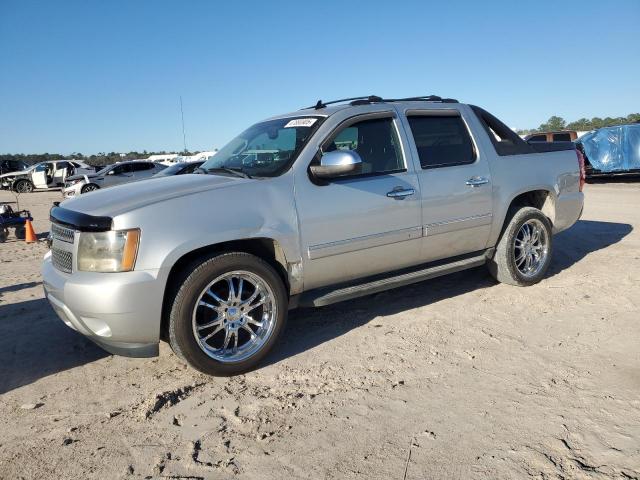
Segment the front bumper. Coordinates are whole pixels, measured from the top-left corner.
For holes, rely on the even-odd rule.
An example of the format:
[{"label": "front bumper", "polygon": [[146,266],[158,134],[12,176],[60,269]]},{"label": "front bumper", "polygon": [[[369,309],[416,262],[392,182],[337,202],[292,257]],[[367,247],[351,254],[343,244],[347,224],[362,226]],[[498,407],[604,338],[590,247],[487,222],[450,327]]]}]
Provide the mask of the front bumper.
[{"label": "front bumper", "polygon": [[44,258],[42,268],[43,284],[46,297],[57,314],[66,325],[84,335],[110,353],[132,357],[150,357],[158,355],[163,289],[155,271],[139,271],[116,273],[75,272],[69,275],[53,268],[50,251]]},{"label": "front bumper", "polygon": [[79,183],[81,184],[75,184],[70,186],[64,187],[62,189],[63,196],[66,198],[71,198],[80,195],[82,186],[83,186],[82,182]]}]

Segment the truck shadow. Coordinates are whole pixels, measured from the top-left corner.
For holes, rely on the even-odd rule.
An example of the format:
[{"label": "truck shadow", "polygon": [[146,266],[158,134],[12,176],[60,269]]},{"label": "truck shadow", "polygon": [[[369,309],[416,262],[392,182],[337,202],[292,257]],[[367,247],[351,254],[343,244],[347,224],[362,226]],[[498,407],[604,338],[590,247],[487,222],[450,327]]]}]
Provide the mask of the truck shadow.
[{"label": "truck shadow", "polygon": [[[41,378],[95,361],[109,355],[90,341],[67,327],[55,314],[46,300],[41,298],[13,304],[3,304],[0,298],[0,394],[31,383]],[[19,285],[12,290],[20,290]],[[10,291],[8,287],[3,291]]]},{"label": "truck shadow", "polygon": [[[288,325],[282,342],[266,359],[265,364],[271,364],[310,349],[368,323],[377,317],[391,315],[404,311],[434,304],[444,299],[462,295],[481,288],[493,287],[496,283],[484,266],[342,303],[317,309],[302,309],[290,312]],[[632,231],[632,225],[620,223],[580,220],[571,228],[554,237],[554,257],[546,278],[556,275],[569,268],[589,254],[612,245],[620,241]]]},{"label": "truck shadow", "polygon": [[630,224],[584,220],[580,220],[569,229],[554,236],[554,246],[553,259],[547,274],[547,278],[555,275],[570,267],[584,258],[588,254],[608,247],[620,241],[634,229]]}]

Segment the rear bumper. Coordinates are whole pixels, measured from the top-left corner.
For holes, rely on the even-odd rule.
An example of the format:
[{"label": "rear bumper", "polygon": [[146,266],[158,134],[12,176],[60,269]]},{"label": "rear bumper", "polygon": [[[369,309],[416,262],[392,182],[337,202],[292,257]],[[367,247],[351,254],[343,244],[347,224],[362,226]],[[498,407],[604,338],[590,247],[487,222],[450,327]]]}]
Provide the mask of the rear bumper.
[{"label": "rear bumper", "polygon": [[555,208],[555,217],[553,225],[553,233],[558,233],[572,226],[582,215],[584,203],[584,194],[581,192],[574,192],[572,193],[567,193],[557,196]]},{"label": "rear bumper", "polygon": [[71,275],[61,272],[53,267],[49,252],[45,257],[42,267],[43,284],[46,297],[57,314],[66,325],[84,335],[110,353],[132,357],[148,357],[158,355],[163,290],[154,272],[146,271],[107,274],[84,272],[76,272]]}]

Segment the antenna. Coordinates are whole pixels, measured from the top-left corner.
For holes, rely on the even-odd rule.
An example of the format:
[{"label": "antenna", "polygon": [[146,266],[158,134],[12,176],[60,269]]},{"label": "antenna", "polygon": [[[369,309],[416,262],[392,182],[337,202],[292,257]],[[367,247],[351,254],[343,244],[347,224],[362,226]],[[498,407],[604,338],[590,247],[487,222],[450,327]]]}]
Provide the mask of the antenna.
[{"label": "antenna", "polygon": [[184,148],[184,150],[185,154],[187,152],[186,139],[184,121],[183,107],[182,96],[180,96],[180,104],[182,123],[183,142]]}]

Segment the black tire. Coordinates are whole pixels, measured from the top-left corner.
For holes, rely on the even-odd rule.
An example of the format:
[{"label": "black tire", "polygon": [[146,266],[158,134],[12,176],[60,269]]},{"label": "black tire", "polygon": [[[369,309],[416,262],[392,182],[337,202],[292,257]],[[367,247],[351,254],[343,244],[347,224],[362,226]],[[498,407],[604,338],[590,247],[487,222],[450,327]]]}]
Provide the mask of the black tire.
[{"label": "black tire", "polygon": [[[192,367],[206,374],[217,376],[227,376],[239,374],[255,368],[274,346],[285,327],[288,307],[288,296],[283,282],[275,270],[267,263],[254,255],[238,252],[231,252],[203,258],[186,269],[184,278],[177,287],[171,306],[168,325],[168,336],[171,347],[177,355]],[[273,293],[276,310],[273,328],[270,335],[258,351],[248,358],[238,362],[228,363],[213,359],[201,349],[194,335],[192,323],[192,314],[201,293],[214,279],[226,273],[240,270],[249,272],[256,275],[270,287]]]},{"label": "black tire", "polygon": [[81,189],[81,194],[84,194],[93,191],[98,190],[100,187],[97,185],[93,183],[88,183],[90,184],[84,185]]},{"label": "black tire", "polygon": [[3,227],[0,227],[0,243],[4,243],[7,239],[9,234],[8,229]]},{"label": "black tire", "polygon": [[22,179],[16,181],[13,186],[13,190],[17,193],[30,193],[32,192],[34,188],[33,184],[30,180]]},{"label": "black tire", "polygon": [[[517,286],[529,286],[537,283],[543,279],[551,262],[553,247],[552,227],[549,219],[538,209],[531,207],[523,207],[510,210],[505,221],[505,225],[493,257],[486,263],[492,276],[499,282]],[[538,220],[546,231],[547,252],[538,270],[533,275],[524,275],[516,265],[516,248],[515,243],[518,233],[523,225],[532,220]]]}]

